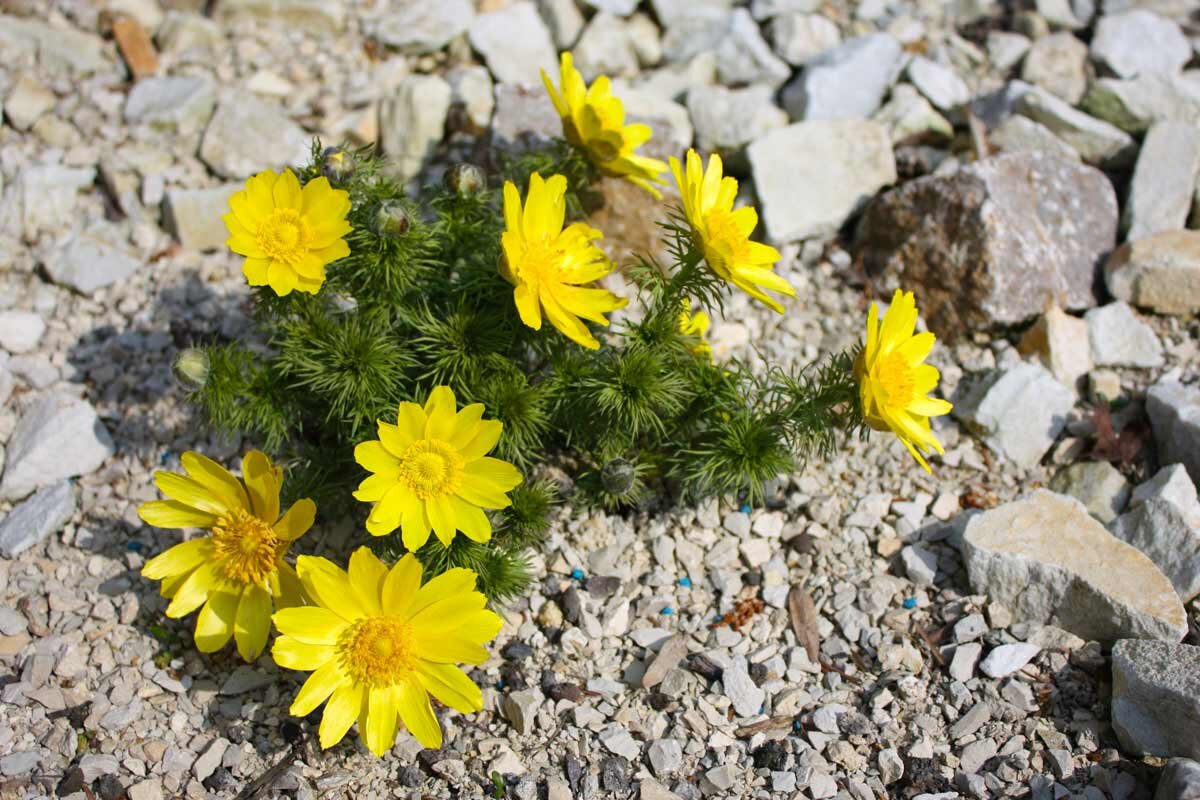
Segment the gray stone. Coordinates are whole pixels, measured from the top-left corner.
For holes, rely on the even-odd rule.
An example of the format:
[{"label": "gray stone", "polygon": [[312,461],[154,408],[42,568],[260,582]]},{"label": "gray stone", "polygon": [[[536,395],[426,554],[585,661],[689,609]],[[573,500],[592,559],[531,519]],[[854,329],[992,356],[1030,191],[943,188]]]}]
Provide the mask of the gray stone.
[{"label": "gray stone", "polygon": [[407,180],[417,175],[431,158],[444,133],[446,118],[451,104],[452,92],[450,85],[440,77],[431,75],[409,75],[402,79],[393,97],[384,101],[380,110],[380,142],[382,150],[390,159],[390,168],[399,180]]},{"label": "gray stone", "polygon": [[1086,322],[1065,312],[1054,306],[1041,315],[1018,342],[1018,352],[1026,356],[1036,356],[1057,381],[1065,386],[1077,389],[1080,379],[1091,371],[1093,366]]},{"label": "gray stone", "polygon": [[777,128],[785,127],[788,122],[787,114],[773,104],[773,92],[768,86],[753,86],[742,89],[729,89],[719,86],[699,86],[691,89],[687,94],[686,103],[695,135],[696,147],[703,151],[718,152],[727,155],[739,152],[750,142]]},{"label": "gray stone", "polygon": [[471,123],[481,130],[486,130],[490,124],[495,105],[494,87],[490,74],[485,67],[475,65],[458,66],[447,72],[445,78],[451,88],[451,106],[460,106],[465,112]]},{"label": "gray stone", "polygon": [[573,0],[538,0],[538,8],[541,15],[548,27],[556,45],[561,50],[570,48],[578,38],[584,24],[584,18]]},{"label": "gray stone", "polygon": [[105,42],[94,34],[81,31],[66,24],[49,24],[30,18],[22,18],[0,14],[0,39],[11,37],[20,40],[36,52],[38,61],[43,69],[56,75],[71,75],[82,77],[105,70],[114,65],[104,54]]},{"label": "gray stone", "polygon": [[768,235],[776,243],[834,233],[882,188],[894,182],[897,176],[894,157],[885,129],[876,122],[857,120],[816,120],[794,124],[770,132],[751,143],[747,151]]},{"label": "gray stone", "polygon": [[[797,13],[815,13],[820,9],[822,4],[820,0],[752,0],[750,5],[752,16],[758,20],[766,20],[783,15]],[[723,0],[727,6],[731,0]],[[672,0],[676,2],[683,2],[683,0]],[[711,3],[717,0],[706,0]]]},{"label": "gray stone", "polygon": [[272,675],[256,669],[249,665],[240,665],[225,680],[220,689],[220,695],[225,696],[238,696],[261,689],[273,683],[275,679]]},{"label": "gray stone", "polygon": [[1059,29],[1075,30],[1085,27],[1088,22],[1079,20],[1069,0],[1036,0],[1036,10],[1049,24],[1052,28]]},{"label": "gray stone", "polygon": [[96,174],[94,168],[70,168],[57,165],[26,165],[21,168],[14,183],[13,197],[20,220],[22,233],[26,241],[35,242],[42,231],[61,231],[63,220],[74,219],[79,190],[92,185]]},{"label": "gray stone", "polygon": [[25,616],[7,605],[0,605],[0,634],[7,636],[16,636],[25,632],[28,626],[28,622]]},{"label": "gray stone", "polygon": [[637,740],[621,725],[613,723],[601,730],[597,738],[604,747],[612,753],[632,761],[637,760],[641,755],[641,743]]},{"label": "gray stone", "polygon": [[787,64],[777,56],[762,36],[757,24],[745,8],[735,8],[724,16],[714,51],[718,76],[721,82],[727,85],[740,85],[763,84],[774,88],[784,83],[792,73]]},{"label": "gray stone", "polygon": [[0,486],[0,499],[17,500],[35,490],[58,482],[66,478],[87,474],[97,469],[114,451],[113,441],[91,405],[85,401],[65,396],[49,394],[26,410],[18,421],[8,442],[7,465]]},{"label": "gray stone", "polygon": [[647,757],[654,772],[659,778],[675,774],[682,767],[683,757],[682,748],[678,740],[672,739],[659,739],[651,742],[647,750]]},{"label": "gray stone", "polygon": [[1019,642],[1000,645],[992,649],[979,665],[980,671],[992,678],[1000,679],[1008,676],[1024,668],[1041,650],[1037,645]]},{"label": "gray stone", "polygon": [[724,796],[731,790],[738,775],[733,765],[727,764],[721,764],[706,771],[701,781],[701,787],[705,794]]},{"label": "gray stone", "polygon": [[246,93],[236,94],[231,93],[221,98],[204,132],[199,152],[200,158],[222,178],[243,179],[269,168],[276,169],[306,163],[311,155],[310,139],[306,133],[279,108]]},{"label": "gray stone", "polygon": [[89,753],[81,758],[78,765],[84,776],[84,780],[90,784],[102,776],[119,774],[120,764],[115,755],[102,753]]},{"label": "gray stone", "polygon": [[61,529],[74,515],[76,508],[76,498],[74,488],[70,482],[65,480],[42,489],[17,505],[0,522],[0,557],[13,558],[41,542]]},{"label": "gray stone", "polygon": [[893,90],[887,103],[873,116],[873,120],[884,126],[893,145],[932,142],[949,141],[953,136],[953,128],[950,122],[935,110],[928,100],[909,84],[898,84]]},{"label": "gray stone", "polygon": [[626,21],[609,12],[601,11],[588,22],[573,49],[574,63],[589,84],[602,74],[611,77],[629,77],[637,74],[639,69],[639,59]]},{"label": "gray stone", "polygon": [[928,586],[933,584],[937,571],[937,554],[919,545],[908,545],[901,550],[901,559],[905,566],[906,573],[910,581],[919,586]]},{"label": "gray stone", "polygon": [[966,643],[978,638],[988,631],[988,625],[982,614],[974,613],[966,616],[956,622],[953,628],[954,640],[958,643]]},{"label": "gray stone", "polygon": [[1154,638],[1178,642],[1187,632],[1186,614],[1168,578],[1141,552],[1111,535],[1075,499],[1038,489],[1023,497],[972,517],[967,523],[963,539],[963,555],[973,590],[1005,604],[1019,621],[1049,622],[1088,640],[1107,642],[1126,637]]},{"label": "gray stone", "polygon": [[214,110],[217,96],[215,83],[206,76],[196,77],[151,77],[139,81],[129,93],[124,108],[124,117],[129,124],[148,124],[156,128],[186,133],[201,130],[208,122]]},{"label": "gray stone", "polygon": [[1119,77],[1130,78],[1149,73],[1162,74],[1179,72],[1192,56],[1191,45],[1176,23],[1147,10],[1135,10],[1124,13],[1103,16],[1097,24],[1091,43],[1091,55],[1094,60],[1108,68]]},{"label": "gray stone", "polygon": [[991,132],[988,138],[991,145],[999,151],[1012,153],[1041,151],[1065,160],[1080,161],[1080,155],[1075,150],[1042,124],[1023,116],[1010,116]]},{"label": "gray stone", "polygon": [[1077,463],[1068,466],[1055,475],[1048,486],[1051,490],[1074,498],[1083,504],[1091,515],[1104,524],[1112,523],[1124,509],[1129,499],[1132,488],[1122,474],[1107,461]]},{"label": "gray stone", "polygon": [[784,89],[782,96],[783,106],[794,120],[808,120],[868,118],[878,110],[888,90],[904,66],[905,56],[900,43],[889,34],[878,33],[852,39],[809,60],[802,73]]},{"label": "gray stone", "polygon": [[976,642],[961,645],[956,648],[948,670],[950,675],[953,679],[964,683],[972,678],[982,653],[982,645]]},{"label": "gray stone", "polygon": [[4,115],[10,125],[20,131],[28,131],[40,117],[56,105],[56,95],[31,75],[23,73],[16,78],[3,103]]},{"label": "gray stone", "polygon": [[1072,108],[1068,103],[1042,90],[1035,88],[1024,93],[1016,100],[1015,107],[1019,113],[1042,124],[1078,152],[1085,162],[1105,167],[1117,167],[1126,165],[1132,161],[1137,150],[1136,143],[1130,135],[1115,126]]},{"label": "gray stone", "polygon": [[1182,600],[1186,603],[1200,594],[1200,506],[1195,488],[1182,465],[1165,466],[1152,480],[1138,487],[1136,498],[1128,512],[1117,518],[1110,527],[1113,534],[1137,548],[1155,563],[1171,581]]},{"label": "gray stone", "polygon": [[1138,157],[1123,215],[1123,226],[1129,239],[1136,240],[1155,233],[1183,229],[1193,202],[1200,165],[1200,128],[1189,122],[1159,122],[1150,128],[1143,141]]},{"label": "gray stone", "polygon": [[1160,774],[1155,794],[1153,800],[1200,800],[1200,763],[1189,759],[1170,759]]},{"label": "gray stone", "polygon": [[961,752],[959,756],[960,763],[958,768],[965,773],[977,773],[988,760],[995,756],[998,751],[998,746],[995,740],[989,738],[975,741],[967,745]]},{"label": "gray stone", "polygon": [[541,86],[540,70],[544,70],[551,76],[557,75],[558,58],[549,32],[533,4],[527,0],[517,0],[501,9],[476,15],[468,30],[468,37],[473,48],[482,55],[492,74],[498,82],[521,82],[536,86]]},{"label": "gray stone", "polygon": [[221,764],[222,758],[230,743],[227,739],[218,736],[196,759],[192,765],[192,771],[196,780],[202,782],[209,778]]},{"label": "gray stone", "polygon": [[328,0],[223,0],[217,7],[221,19],[232,21],[251,21],[303,29],[314,33],[335,32],[342,30],[345,24],[345,4]]},{"label": "gray stone", "polygon": [[504,716],[519,734],[528,734],[534,732],[537,711],[544,699],[541,693],[532,689],[510,692],[504,696],[501,706],[501,710]]},{"label": "gray stone", "polygon": [[638,6],[639,0],[584,0],[585,4],[601,12],[620,17],[626,17],[633,13]]},{"label": "gray stone", "polygon": [[496,103],[492,124],[493,141],[501,150],[518,151],[543,146],[562,133],[562,123],[552,104],[547,102],[544,88],[519,84],[501,83],[496,85],[494,91]]},{"label": "gray stone", "polygon": [[1040,365],[1021,363],[1014,366],[986,373],[960,386],[953,413],[973,433],[982,438],[990,449],[1024,470],[1033,467],[1054,442],[1065,426],[1066,416],[1074,405],[1075,393],[1057,381]]},{"label": "gray stone", "polygon": [[744,659],[738,658],[723,670],[721,681],[725,695],[730,700],[737,715],[743,717],[749,717],[760,713],[765,697],[765,692],[755,684],[748,674]]},{"label": "gray stone", "polygon": [[222,219],[223,214],[229,213],[229,197],[244,188],[241,184],[228,184],[212,188],[198,189],[174,188],[168,191],[163,206],[164,224],[186,250],[202,251],[224,248],[229,232]]},{"label": "gray stone", "polygon": [[1148,73],[1129,80],[1102,78],[1093,83],[1083,101],[1082,108],[1089,113],[1132,134],[1141,134],[1157,122],[1172,121],[1200,123],[1200,85],[1179,75]]},{"label": "gray stone", "polygon": [[1083,316],[1088,326],[1088,334],[1093,361],[1098,366],[1117,366],[1151,368],[1161,366],[1164,362],[1162,345],[1153,329],[1140,319],[1135,312],[1126,302],[1119,301],[1091,310]]},{"label": "gray stone", "polygon": [[15,310],[0,311],[0,348],[14,354],[26,353],[34,349],[44,334],[46,326],[44,321],[40,315],[31,311]]},{"label": "gray stone", "polygon": [[944,111],[949,111],[965,104],[970,98],[970,91],[961,78],[949,67],[922,56],[916,56],[909,62],[907,69],[908,79],[933,105]]},{"label": "gray stone", "polygon": [[973,734],[989,721],[992,715],[991,705],[985,700],[979,700],[972,705],[962,716],[958,718],[950,728],[949,734],[952,740],[958,740]]},{"label": "gray stone", "polygon": [[1133,754],[1200,759],[1200,647],[1172,643],[1126,639],[1116,643],[1112,652],[1112,724],[1123,749]]},{"label": "gray stone", "polygon": [[1113,248],[1117,225],[1117,200],[1108,178],[1100,171],[1044,153],[1002,154],[970,165],[949,176],[930,176],[912,180],[878,198],[865,213],[858,236],[865,267],[883,292],[900,286],[915,291],[917,302],[931,330],[950,339],[997,324],[1015,324],[1033,318],[1053,302],[1070,310],[1094,306],[1099,261]]},{"label": "gray stone", "polygon": [[1087,90],[1087,75],[1086,66],[1089,48],[1070,33],[1062,32],[1036,40],[1024,58],[1021,75],[1022,79],[1073,105],[1079,102]]},{"label": "gray stone", "polygon": [[122,231],[115,226],[105,223],[99,223],[88,230],[71,234],[44,262],[47,274],[58,284],[69,287],[84,295],[90,295],[101,289],[126,280],[141,266],[141,261],[126,250],[121,242]]},{"label": "gray stone", "polygon": [[774,17],[769,24],[769,34],[776,53],[787,62],[795,66],[802,66],[815,57],[841,43],[841,37],[837,25],[827,17],[819,14],[789,13]]},{"label": "gray stone", "polygon": [[1200,311],[1200,231],[1183,230],[1163,232],[1122,245],[1106,261],[1104,271],[1106,286],[1113,297],[1139,307],[1148,308],[1160,314],[1188,314]]},{"label": "gray stone", "polygon": [[386,5],[387,11],[368,27],[374,37],[384,44],[405,53],[416,54],[434,53],[442,49],[454,39],[467,31],[475,15],[474,4],[469,0],[442,0],[430,3],[425,0],[395,0]]},{"label": "gray stone", "polygon": [[643,145],[640,152],[665,161],[668,156],[685,152],[692,144],[695,135],[686,107],[641,90],[629,87],[620,82],[614,82],[614,91],[618,92],[625,109],[627,122],[640,122],[650,125],[654,133],[650,141]]},{"label": "gray stone", "polygon": [[[0,757],[0,774],[9,777],[21,776],[33,772],[41,760],[44,752],[40,750],[16,751]],[[0,17],[0,23],[4,18]]]},{"label": "gray stone", "polygon": [[1194,483],[1200,482],[1200,389],[1174,381],[1163,380],[1149,388],[1146,395],[1146,407],[1157,446],[1160,463],[1165,464],[1183,463]]},{"label": "gray stone", "polygon": [[652,688],[662,682],[666,675],[678,665],[688,652],[687,638],[682,635],[675,635],[663,643],[658,653],[648,666],[641,680],[643,688]]},{"label": "gray stone", "polygon": [[990,31],[987,37],[986,44],[988,59],[991,65],[1000,72],[1006,74],[1020,63],[1031,47],[1031,42],[1028,37],[1018,33],[1003,31]]},{"label": "gray stone", "polygon": [[671,791],[663,784],[651,777],[646,777],[639,782],[639,800],[683,800],[680,796]]}]

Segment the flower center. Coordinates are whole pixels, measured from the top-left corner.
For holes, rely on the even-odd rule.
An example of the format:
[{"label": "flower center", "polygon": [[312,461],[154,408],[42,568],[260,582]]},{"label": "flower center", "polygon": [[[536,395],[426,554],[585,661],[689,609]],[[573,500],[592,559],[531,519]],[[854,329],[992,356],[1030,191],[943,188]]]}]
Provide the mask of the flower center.
[{"label": "flower center", "polygon": [[528,241],[524,256],[516,267],[515,271],[518,278],[536,292],[540,283],[548,277],[556,275],[564,257],[563,250],[554,246],[551,240],[544,239],[539,241]]},{"label": "flower center", "polygon": [[215,555],[226,578],[238,584],[258,584],[276,570],[279,557],[288,544],[278,538],[268,523],[244,510],[239,509],[219,518],[212,529]]},{"label": "flower center", "polygon": [[893,352],[877,360],[873,377],[879,392],[888,406],[896,408],[906,407],[914,398],[915,394],[914,372],[900,352]]},{"label": "flower center", "polygon": [[404,679],[414,667],[415,642],[411,625],[399,618],[383,616],[365,618],[349,626],[339,639],[337,647],[341,665],[356,683],[377,687],[393,685]]},{"label": "flower center", "polygon": [[731,212],[715,209],[708,212],[703,218],[708,235],[704,239],[704,248],[705,257],[711,267],[725,278],[729,276],[723,273],[731,273],[733,265],[747,261],[749,253],[749,241],[735,224]]},{"label": "flower center", "polygon": [[276,209],[264,220],[260,223],[257,233],[258,244],[270,258],[292,264],[300,260],[307,251],[310,234],[307,224],[296,209]]},{"label": "flower center", "polygon": [[457,490],[462,481],[464,461],[456,448],[445,442],[435,439],[423,439],[412,442],[400,459],[399,480],[409,487],[420,500],[451,494]]}]

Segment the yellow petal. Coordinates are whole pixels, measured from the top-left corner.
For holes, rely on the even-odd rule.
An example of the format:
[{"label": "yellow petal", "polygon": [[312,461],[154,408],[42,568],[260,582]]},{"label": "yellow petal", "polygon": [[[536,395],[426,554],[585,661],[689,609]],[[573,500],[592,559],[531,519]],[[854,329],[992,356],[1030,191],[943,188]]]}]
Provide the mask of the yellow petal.
[{"label": "yellow petal", "polygon": [[427,420],[425,428],[425,438],[444,440],[449,439],[452,432],[457,406],[455,396],[452,390],[446,386],[437,386],[431,391],[424,408]]},{"label": "yellow petal", "polygon": [[282,539],[289,541],[293,541],[301,536],[310,529],[315,519],[316,507],[315,503],[309,498],[304,498],[297,501],[273,526],[274,533]]},{"label": "yellow petal", "polygon": [[353,495],[356,499],[365,502],[377,502],[392,488],[396,485],[396,477],[385,474],[373,474],[362,481]]},{"label": "yellow petal", "polygon": [[455,663],[480,664],[487,660],[489,653],[487,649],[481,645],[456,636],[440,634],[432,637],[419,639],[419,650],[422,660],[429,662],[444,663],[450,664]]},{"label": "yellow petal", "polygon": [[490,457],[484,457],[468,462],[464,467],[465,472],[473,477],[481,479],[498,492],[507,492],[521,483],[523,478],[519,470],[509,462]]},{"label": "yellow petal", "polygon": [[343,683],[334,690],[325,706],[319,728],[319,740],[322,748],[327,749],[340,741],[358,717],[364,701],[363,687],[349,683]]},{"label": "yellow petal", "polygon": [[334,691],[347,682],[347,678],[341,670],[336,660],[331,660],[311,674],[299,690],[289,709],[290,714],[301,717],[306,716],[314,710],[329,697]]},{"label": "yellow petal", "polygon": [[145,502],[138,509],[138,515],[143,521],[152,526],[171,529],[194,528],[210,529],[215,524],[217,519],[215,515],[200,511],[174,500]]},{"label": "yellow petal", "polygon": [[[399,467],[398,453],[391,452],[385,446],[384,442],[376,440],[370,440],[356,445],[354,451],[355,461],[362,467],[370,472],[386,475],[395,475]],[[387,435],[382,422],[380,426],[380,436]],[[393,431],[394,426],[389,426]]]},{"label": "yellow petal", "polygon": [[279,518],[279,492],[281,484],[281,470],[273,464],[262,451],[252,450],[243,459],[243,477],[251,502],[254,515],[269,523],[274,523]]},{"label": "yellow petal", "polygon": [[449,496],[444,499],[449,505],[457,527],[469,538],[475,541],[482,542],[488,541],[492,534],[492,528],[490,520],[482,509],[455,496]]},{"label": "yellow petal", "polygon": [[218,516],[227,514],[229,507],[201,484],[183,475],[162,470],[154,472],[154,483],[161,492],[171,498],[200,511]]},{"label": "yellow petal", "polygon": [[336,643],[349,624],[334,612],[324,608],[312,606],[303,606],[283,609],[275,612],[272,619],[279,632],[300,642],[311,644],[332,645]]},{"label": "yellow petal", "polygon": [[281,636],[276,638],[271,651],[275,663],[284,668],[302,671],[310,671],[318,669],[336,657],[336,650],[333,644],[314,644],[302,642],[289,636]]},{"label": "yellow petal", "polygon": [[463,407],[456,415],[452,428],[452,433],[447,442],[460,451],[463,446],[474,437],[478,430],[485,408],[482,403],[473,403]]},{"label": "yellow petal", "polygon": [[457,529],[457,521],[448,496],[430,497],[426,502],[425,509],[434,532],[443,545],[448,546],[453,542]]},{"label": "yellow petal", "polygon": [[427,421],[424,409],[418,404],[411,402],[401,402],[398,407],[396,430],[400,438],[395,440],[392,444],[399,449],[395,454],[400,455],[407,446],[417,439],[423,438]]},{"label": "yellow petal", "polygon": [[272,260],[268,266],[267,283],[278,296],[286,296],[296,289],[298,284],[298,274],[288,265],[280,261]]},{"label": "yellow petal", "polygon": [[460,454],[465,461],[471,461],[482,457],[492,450],[497,444],[502,433],[503,424],[496,420],[487,420],[479,422],[473,437],[459,446]]},{"label": "yellow petal", "polygon": [[487,509],[498,509],[507,508],[511,503],[504,493],[506,490],[498,489],[494,482],[483,476],[473,475],[468,471],[463,476],[460,484],[455,493],[469,503]]},{"label": "yellow petal", "polygon": [[418,662],[416,672],[424,689],[445,705],[461,713],[471,713],[483,709],[481,690],[460,669],[449,664]]},{"label": "yellow petal", "polygon": [[250,286],[262,286],[267,285],[269,276],[269,270],[271,262],[269,258],[246,258],[242,267],[242,271]]},{"label": "yellow petal", "polygon": [[211,561],[206,561],[189,574],[186,580],[179,586],[165,612],[168,617],[177,618],[185,616],[198,608],[207,598],[210,593],[223,587],[217,576],[215,564]]},{"label": "yellow petal", "polygon": [[383,756],[394,746],[398,725],[397,693],[394,687],[373,687],[369,690],[364,724],[360,719],[360,731],[369,750],[377,756]]},{"label": "yellow petal", "polygon": [[516,186],[510,181],[506,181],[503,190],[503,207],[506,231],[520,235],[522,210],[519,192]]},{"label": "yellow petal", "polygon": [[398,561],[390,570],[383,586],[381,603],[385,614],[405,617],[420,587],[422,568],[418,559],[410,552]]},{"label": "yellow petal", "polygon": [[276,209],[290,209],[301,210],[303,201],[302,191],[298,179],[290,169],[285,169],[276,181],[272,191]]},{"label": "yellow petal", "polygon": [[413,614],[410,621],[416,631],[425,636],[441,631],[458,631],[464,620],[472,613],[481,609],[486,602],[486,597],[478,592],[462,592],[444,597]]},{"label": "yellow petal", "polygon": [[268,577],[268,586],[274,602],[274,607],[278,610],[302,605],[305,600],[304,589],[293,567],[281,559],[276,563],[276,571]]},{"label": "yellow petal", "polygon": [[230,509],[250,509],[249,501],[241,482],[231,473],[215,461],[197,452],[187,451],[181,456],[181,464],[190,477],[207,488],[211,494],[219,499]]},{"label": "yellow petal", "polygon": [[408,506],[402,517],[400,525],[403,545],[410,551],[416,551],[426,543],[431,531],[431,525],[426,510],[426,505],[423,500]]},{"label": "yellow petal", "polygon": [[406,680],[396,686],[398,711],[403,723],[417,741],[427,748],[438,749],[442,744],[442,733],[429,701],[428,692],[415,680]]},{"label": "yellow petal", "polygon": [[331,611],[347,621],[353,621],[366,616],[366,612],[349,582],[347,575],[329,560],[319,557],[302,555],[297,558],[297,571],[308,596],[318,605]]},{"label": "yellow petal", "polygon": [[159,580],[171,576],[190,572],[208,560],[212,556],[212,538],[202,537],[177,544],[146,562],[141,571],[142,576],[152,580]]},{"label": "yellow petal", "polygon": [[240,595],[232,591],[216,591],[209,595],[208,599],[198,614],[195,628],[194,639],[198,650],[203,653],[216,652],[225,646],[233,635],[235,618]]},{"label": "yellow petal", "polygon": [[477,578],[476,573],[469,569],[463,568],[453,568],[433,578],[422,586],[415,595],[408,610],[409,616],[414,616],[429,606],[441,599],[458,594],[473,592]]},{"label": "yellow petal", "polygon": [[266,589],[258,584],[250,584],[243,589],[237,610],[234,628],[234,636],[239,654],[246,662],[253,662],[263,651],[269,634],[271,617],[271,599]]},{"label": "yellow petal", "polygon": [[348,566],[348,578],[362,606],[372,615],[382,614],[381,599],[383,584],[388,572],[387,566],[366,546],[361,546],[351,554]]},{"label": "yellow petal", "polygon": [[537,295],[528,285],[522,284],[514,287],[514,303],[518,311],[519,316],[523,324],[534,330],[540,330],[542,322],[540,307]]}]

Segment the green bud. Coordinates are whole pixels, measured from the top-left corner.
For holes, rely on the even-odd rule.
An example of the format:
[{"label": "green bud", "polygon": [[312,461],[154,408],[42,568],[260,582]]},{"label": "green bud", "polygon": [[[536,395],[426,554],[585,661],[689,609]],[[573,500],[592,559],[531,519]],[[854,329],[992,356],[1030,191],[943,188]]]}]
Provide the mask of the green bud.
[{"label": "green bud", "polygon": [[464,198],[478,194],[485,188],[486,184],[482,171],[475,165],[468,163],[459,163],[450,168],[444,175],[444,185],[451,191]]},{"label": "green bud", "polygon": [[209,356],[202,350],[195,348],[187,348],[180,352],[174,361],[173,370],[177,380],[190,390],[197,390],[204,387],[208,378],[210,366]]},{"label": "green bud", "polygon": [[623,495],[627,493],[633,488],[636,478],[636,468],[631,462],[622,458],[616,458],[606,462],[601,471],[601,482],[605,491],[613,495]]},{"label": "green bud", "polygon": [[389,238],[399,238],[403,236],[410,230],[412,221],[409,213],[403,204],[396,200],[387,200],[380,203],[375,212],[373,220],[373,228],[377,235]]},{"label": "green bud", "polygon": [[326,148],[323,152],[321,172],[333,185],[340,185],[350,180],[354,175],[356,168],[356,161],[352,153],[340,147],[332,146]]}]

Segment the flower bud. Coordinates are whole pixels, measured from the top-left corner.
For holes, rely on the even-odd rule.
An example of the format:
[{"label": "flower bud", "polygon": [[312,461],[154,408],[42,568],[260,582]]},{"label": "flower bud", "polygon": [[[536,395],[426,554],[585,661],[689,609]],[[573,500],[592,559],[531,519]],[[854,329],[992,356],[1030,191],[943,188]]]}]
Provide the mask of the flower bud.
[{"label": "flower bud", "polygon": [[356,160],[352,153],[340,147],[332,146],[326,148],[323,152],[321,171],[331,184],[340,185],[350,180],[354,175],[356,168]]},{"label": "flower bud", "polygon": [[210,366],[210,361],[207,353],[200,349],[194,348],[186,348],[179,353],[174,362],[173,369],[176,378],[187,388],[194,391],[204,387],[208,378]]},{"label": "flower bud", "polygon": [[466,162],[453,165],[444,175],[444,185],[451,191],[464,198],[475,195],[482,191],[486,185],[483,173],[477,166]]},{"label": "flower bud", "polygon": [[410,230],[412,222],[409,212],[401,202],[396,200],[387,200],[380,203],[375,212],[373,220],[373,228],[377,235],[389,238],[399,238],[403,236]]},{"label": "flower bud", "polygon": [[606,462],[601,471],[601,482],[605,491],[613,495],[624,495],[633,488],[636,478],[636,468],[631,462],[622,458],[616,458]]}]

